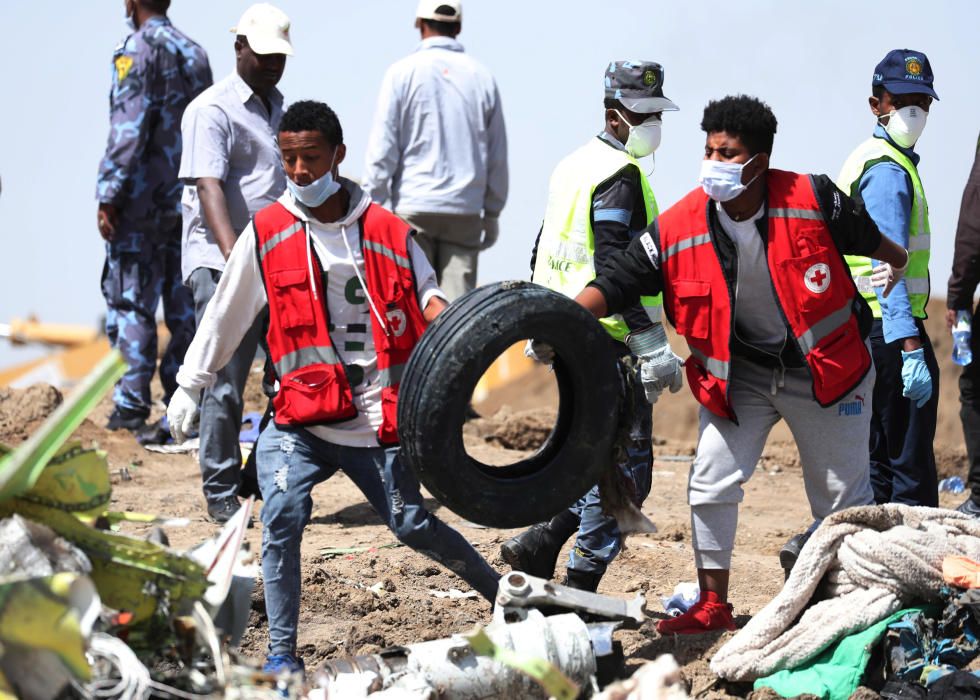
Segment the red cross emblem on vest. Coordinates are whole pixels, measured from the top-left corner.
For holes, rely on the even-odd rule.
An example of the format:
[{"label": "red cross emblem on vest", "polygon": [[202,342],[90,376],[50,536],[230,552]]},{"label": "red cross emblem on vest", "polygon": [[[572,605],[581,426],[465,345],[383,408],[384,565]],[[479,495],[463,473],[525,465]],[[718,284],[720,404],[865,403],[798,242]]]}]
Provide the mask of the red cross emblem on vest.
[{"label": "red cross emblem on vest", "polygon": [[830,283],[830,270],[828,265],[824,263],[816,263],[808,268],[804,275],[804,282],[806,286],[811,292],[819,294],[827,290]]},{"label": "red cross emblem on vest", "polygon": [[407,325],[407,319],[405,313],[400,309],[396,308],[388,311],[386,315],[389,327],[395,337],[400,337],[406,331]]}]

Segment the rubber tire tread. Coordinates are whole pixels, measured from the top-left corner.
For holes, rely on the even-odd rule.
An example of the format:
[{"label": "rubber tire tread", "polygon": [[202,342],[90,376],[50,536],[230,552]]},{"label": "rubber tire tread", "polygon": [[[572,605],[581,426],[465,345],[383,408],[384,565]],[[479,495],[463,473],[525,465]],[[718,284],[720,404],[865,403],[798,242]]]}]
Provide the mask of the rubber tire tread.
[{"label": "rubber tire tread", "polygon": [[[570,298],[530,282],[500,282],[475,289],[449,305],[423,335],[412,354],[401,381],[398,404],[398,425],[402,457],[433,496],[453,512],[477,524],[501,528],[523,527],[548,519],[572,504],[598,482],[599,473],[609,463],[618,420],[622,392],[612,340],[590,313]],[[491,363],[512,344],[531,337],[549,343],[557,353],[554,368],[559,390],[559,405],[555,428],[538,452],[506,467],[489,467],[470,457],[464,447],[462,433],[464,417],[475,386]]]}]

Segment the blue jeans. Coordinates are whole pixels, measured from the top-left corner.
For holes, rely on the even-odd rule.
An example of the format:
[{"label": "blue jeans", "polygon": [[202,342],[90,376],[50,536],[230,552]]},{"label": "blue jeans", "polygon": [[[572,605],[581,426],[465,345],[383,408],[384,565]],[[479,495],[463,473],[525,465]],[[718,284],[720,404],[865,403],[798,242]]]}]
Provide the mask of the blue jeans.
[{"label": "blue jeans", "polygon": [[[622,536],[615,518],[602,512],[598,484],[570,508],[581,520],[576,541],[569,555],[568,569],[603,575],[609,563],[618,555],[622,547]],[[627,376],[630,385],[627,389],[633,400],[630,440],[627,446],[627,459],[617,464],[629,489],[631,498],[636,506],[640,507],[651,490],[653,456],[652,451],[652,423],[651,406],[634,371],[628,371]]]},{"label": "blue jeans", "polygon": [[416,477],[400,460],[398,447],[355,448],[338,445],[321,440],[304,429],[284,430],[271,421],[260,436],[256,447],[258,478],[264,503],[260,514],[263,525],[262,565],[266,606],[269,623],[269,654],[295,654],[301,590],[300,549],[303,531],[312,513],[311,489],[341,469],[358,487],[381,518],[401,542],[435,560],[458,575],[483,596],[492,601],[496,595],[499,576],[464,538],[426,510]]}]

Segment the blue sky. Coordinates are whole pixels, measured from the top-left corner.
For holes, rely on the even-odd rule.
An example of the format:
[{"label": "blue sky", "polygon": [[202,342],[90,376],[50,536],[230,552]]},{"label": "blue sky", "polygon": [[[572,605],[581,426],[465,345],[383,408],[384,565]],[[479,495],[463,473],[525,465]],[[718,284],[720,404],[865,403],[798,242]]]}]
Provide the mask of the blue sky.
[{"label": "blue sky", "polygon": [[[706,101],[736,92],[759,96],[771,105],[779,121],[773,167],[836,175],[847,155],[874,127],[867,104],[873,67],[892,47],[924,50],[931,60],[941,101],[935,104],[917,150],[922,156],[920,170],[930,204],[933,296],[945,296],[959,203],[980,128],[980,106],[976,76],[980,63],[980,4],[973,0],[922,1],[834,0],[807,3],[791,0],[604,2],[566,1],[466,0],[461,42],[496,75],[502,96],[510,145],[511,192],[501,220],[500,243],[481,258],[480,282],[527,277],[527,258],[544,211],[548,177],[555,163],[602,127],[602,71],[610,59],[650,59],[665,65],[665,92],[682,110],[666,114],[652,184],[663,209],[695,186],[704,139],[698,124]],[[95,225],[94,179],[107,134],[111,50],[125,36],[122,1],[40,3],[10,0],[0,3],[0,25],[7,29],[1,49],[8,105],[0,114],[0,227],[6,262],[0,282],[0,322],[32,313],[51,322],[95,323],[104,309],[98,285],[105,253]],[[296,56],[289,61],[280,87],[288,101],[311,98],[326,101],[340,114],[349,153],[342,175],[359,176],[380,80],[387,66],[416,47],[418,36],[412,25],[416,0],[281,0],[278,4],[291,16]],[[237,0],[173,0],[170,15],[176,25],[207,49],[216,79],[233,70],[233,35],[228,31],[249,3]],[[0,345],[0,365],[24,356]]]}]

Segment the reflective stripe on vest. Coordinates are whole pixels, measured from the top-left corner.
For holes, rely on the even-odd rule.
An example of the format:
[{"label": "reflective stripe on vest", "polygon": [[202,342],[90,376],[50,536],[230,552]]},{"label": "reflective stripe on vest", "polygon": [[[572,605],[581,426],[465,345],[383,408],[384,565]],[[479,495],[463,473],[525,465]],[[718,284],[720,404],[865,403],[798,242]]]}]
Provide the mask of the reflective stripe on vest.
[{"label": "reflective stripe on vest", "polygon": [[395,253],[394,251],[378,242],[365,240],[364,243],[365,248],[383,255],[393,261],[402,268],[412,271],[412,268],[410,259]]},{"label": "reflective stripe on vest", "polygon": [[779,208],[773,208],[768,210],[768,216],[782,218],[792,218],[822,221],[823,219],[822,213],[818,210]]},{"label": "reflective stripe on vest", "polygon": [[702,233],[691,237],[670,246],[665,250],[662,256],[662,260],[664,261],[677,254],[693,247],[705,244],[710,243],[711,239],[709,233]]},{"label": "reflective stripe on vest", "polygon": [[[657,217],[658,208],[652,189],[637,161],[624,151],[614,148],[597,137],[567,157],[555,169],[550,180],[548,202],[539,242],[532,281],[569,296],[574,297],[596,276],[594,264],[594,237],[591,218],[593,196],[596,188],[625,167],[632,164],[638,168],[648,225]],[[622,342],[628,332],[628,327],[620,314],[599,320],[611,337]],[[652,322],[660,322],[662,318],[662,296],[642,296],[640,302]]]},{"label": "reflective stripe on vest", "polygon": [[795,338],[804,354],[809,354],[820,341],[838,329],[850,319],[853,313],[853,303],[849,301],[844,306],[826,316]]},{"label": "reflective stripe on vest", "polygon": [[259,254],[260,261],[264,260],[269,251],[273,248],[300,231],[304,230],[304,224],[300,220],[273,236],[260,247]]},{"label": "reflective stripe on vest", "polygon": [[274,364],[277,374],[281,378],[302,367],[320,363],[327,364],[337,364],[339,360],[334,348],[327,346],[310,346],[289,353],[283,356]]},{"label": "reflective stripe on vest", "polygon": [[[916,166],[908,157],[883,138],[873,137],[863,143],[849,156],[842,169],[837,181],[838,187],[852,196],[856,193],[862,177],[868,169],[879,162],[890,161],[900,166],[908,175],[912,185],[913,198],[909,222],[909,264],[905,275],[906,287],[914,317],[924,318],[930,290],[928,269],[931,240],[927,201]],[[876,318],[882,318],[880,303],[874,291],[862,278],[871,277],[872,263],[869,257],[848,255],[845,259],[859,289],[871,308]]]},{"label": "reflective stripe on vest", "polygon": [[729,377],[730,367],[730,362],[710,357],[700,350],[688,344],[691,352],[704,366],[706,370],[719,379],[727,381]]}]

